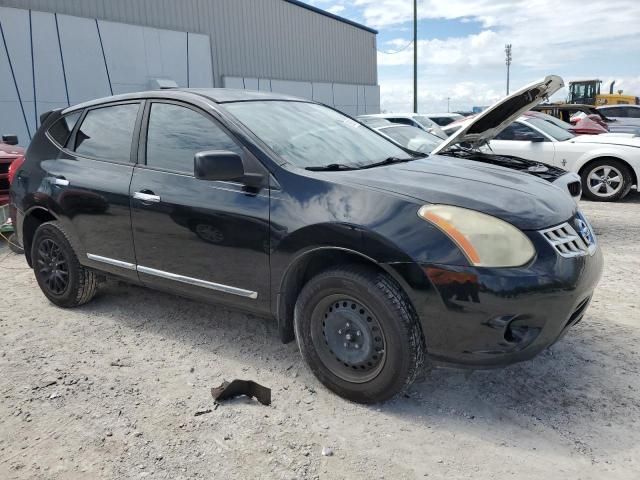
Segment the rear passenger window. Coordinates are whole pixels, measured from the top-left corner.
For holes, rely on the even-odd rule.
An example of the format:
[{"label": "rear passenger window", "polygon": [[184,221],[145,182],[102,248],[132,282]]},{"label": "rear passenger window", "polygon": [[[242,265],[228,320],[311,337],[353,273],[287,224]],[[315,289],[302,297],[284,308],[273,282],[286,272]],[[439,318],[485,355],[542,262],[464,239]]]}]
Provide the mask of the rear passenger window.
[{"label": "rear passenger window", "polygon": [[127,163],[131,161],[132,138],[139,107],[139,103],[103,107],[90,110],[85,117],[76,135],[75,150],[78,154],[100,159],[118,162]]},{"label": "rear passenger window", "polygon": [[67,142],[82,112],[75,112],[61,118],[57,121],[49,128],[48,132],[52,139],[61,147],[66,147]]},{"label": "rear passenger window", "polygon": [[148,127],[146,151],[146,162],[148,166],[163,169],[192,174],[194,170],[194,157],[196,153],[211,150],[226,150],[242,154],[241,148],[217,125],[210,119],[191,109],[173,104],[153,103],[151,107]]},{"label": "rear passenger window", "polygon": [[627,110],[622,107],[611,107],[613,108],[609,108],[603,109],[606,116],[613,117],[627,117],[627,112],[625,111]]},{"label": "rear passenger window", "polygon": [[406,125],[415,126],[415,124],[412,120],[405,118],[397,118],[393,117],[395,118],[388,118],[388,120],[394,123],[402,124]]}]

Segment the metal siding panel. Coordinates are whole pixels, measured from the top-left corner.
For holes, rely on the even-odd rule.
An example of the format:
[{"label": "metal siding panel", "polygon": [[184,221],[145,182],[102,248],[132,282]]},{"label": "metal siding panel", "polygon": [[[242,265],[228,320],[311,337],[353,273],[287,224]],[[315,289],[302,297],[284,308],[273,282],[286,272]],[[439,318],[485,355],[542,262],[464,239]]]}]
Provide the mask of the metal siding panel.
[{"label": "metal siding panel", "polygon": [[213,78],[211,61],[210,40],[208,36],[199,34],[189,34],[189,73],[190,86],[196,88],[209,87],[213,87]]},{"label": "metal siding panel", "polygon": [[229,75],[309,81],[375,85],[377,81],[375,34],[280,0],[148,0],[0,0],[5,5],[67,14],[153,27],[208,34],[210,38],[214,84],[224,75]]},{"label": "metal siding panel", "polygon": [[0,134],[17,134],[21,145],[27,145],[30,139],[28,133],[27,126],[18,97],[14,80],[2,40],[0,37]]},{"label": "metal siding panel", "polygon": [[110,95],[108,78],[101,50],[95,21],[78,17],[63,15],[58,15],[61,42],[67,75],[70,101],[73,104],[92,99]]},{"label": "metal siding panel", "polygon": [[251,78],[245,77],[244,80],[244,88],[248,90],[259,90],[259,80],[256,78]]},{"label": "metal siding panel", "polygon": [[21,109],[21,114],[18,118],[22,121],[26,120],[29,132],[32,137],[37,128],[37,112],[35,100],[37,94],[34,83],[34,72],[32,60],[31,25],[30,11],[9,8],[0,8],[0,19],[3,29],[4,39],[17,85]]},{"label": "metal siding panel", "polygon": [[52,109],[67,106],[66,94],[63,69],[57,39],[55,19],[53,14],[33,11],[32,15],[35,75],[37,103],[36,101],[36,112],[40,114]]},{"label": "metal siding panel", "polygon": [[145,45],[145,33],[143,27],[135,26],[121,23],[98,21],[99,25],[106,59],[112,85],[121,85],[118,91],[123,92],[123,86],[127,85],[124,91],[137,91],[145,89],[148,79],[147,61]]},{"label": "metal siding panel", "polygon": [[244,79],[241,77],[232,77],[228,76],[223,78],[223,88],[240,89],[244,89]]}]

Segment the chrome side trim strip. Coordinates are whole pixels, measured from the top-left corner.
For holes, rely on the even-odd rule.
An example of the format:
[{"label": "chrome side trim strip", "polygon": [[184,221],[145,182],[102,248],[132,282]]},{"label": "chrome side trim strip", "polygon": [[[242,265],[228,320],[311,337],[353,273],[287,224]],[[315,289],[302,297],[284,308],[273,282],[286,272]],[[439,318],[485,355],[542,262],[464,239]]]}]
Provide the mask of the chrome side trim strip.
[{"label": "chrome side trim strip", "polygon": [[199,279],[193,278],[155,269],[138,265],[136,268],[138,272],[160,277],[209,289],[253,299],[257,299],[258,293],[254,291],[251,291],[230,286],[206,281]]},{"label": "chrome side trim strip", "polygon": [[93,254],[87,253],[87,258],[91,260],[116,266],[130,270],[136,270],[136,265],[131,263],[119,260],[101,256]]}]

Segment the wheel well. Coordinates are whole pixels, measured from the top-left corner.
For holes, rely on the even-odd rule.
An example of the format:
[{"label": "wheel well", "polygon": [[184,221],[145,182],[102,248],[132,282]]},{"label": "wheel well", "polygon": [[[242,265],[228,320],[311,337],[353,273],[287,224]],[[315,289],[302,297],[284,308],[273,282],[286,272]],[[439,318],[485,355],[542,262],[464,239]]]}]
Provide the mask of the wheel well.
[{"label": "wheel well", "polygon": [[56,220],[56,219],[49,211],[38,208],[32,211],[25,217],[23,222],[22,239],[25,257],[29,265],[31,266],[31,247],[34,234],[38,227],[43,223]]},{"label": "wheel well", "polygon": [[638,184],[638,178],[635,171],[628,162],[619,158],[610,156],[601,156],[603,157],[598,157],[590,160],[581,167],[578,173],[582,177],[584,171],[594,163],[601,160],[615,160],[626,166],[632,178],[632,185],[636,185],[640,187]]},{"label": "wheel well", "polygon": [[385,271],[380,265],[370,258],[354,252],[338,249],[329,248],[308,253],[294,263],[287,271],[281,285],[281,289],[278,298],[278,309],[277,313],[279,333],[282,341],[286,343],[294,340],[293,319],[295,304],[301,290],[309,280],[318,274],[333,267],[357,264]]}]

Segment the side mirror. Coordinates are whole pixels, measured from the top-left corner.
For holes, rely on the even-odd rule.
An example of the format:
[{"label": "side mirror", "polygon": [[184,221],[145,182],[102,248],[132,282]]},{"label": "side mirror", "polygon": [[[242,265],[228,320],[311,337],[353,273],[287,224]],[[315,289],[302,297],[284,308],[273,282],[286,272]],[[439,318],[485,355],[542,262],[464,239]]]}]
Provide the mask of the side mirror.
[{"label": "side mirror", "polygon": [[529,141],[530,141],[533,143],[538,143],[545,142],[545,138],[542,136],[531,136],[533,137],[529,137]]},{"label": "side mirror", "polygon": [[194,174],[196,178],[203,180],[208,180],[227,181],[240,180],[244,175],[244,169],[241,157],[237,154],[229,151],[205,151],[197,153],[194,158]]},{"label": "side mirror", "polygon": [[18,145],[18,135],[8,134],[6,135],[2,135],[2,143],[4,143],[8,145]]},{"label": "side mirror", "polygon": [[245,185],[258,188],[262,185],[263,175],[255,174],[245,173],[241,156],[236,153],[229,151],[218,150],[214,151],[207,151],[196,153],[194,159],[194,176],[199,179],[213,181],[238,181],[244,183]]}]

